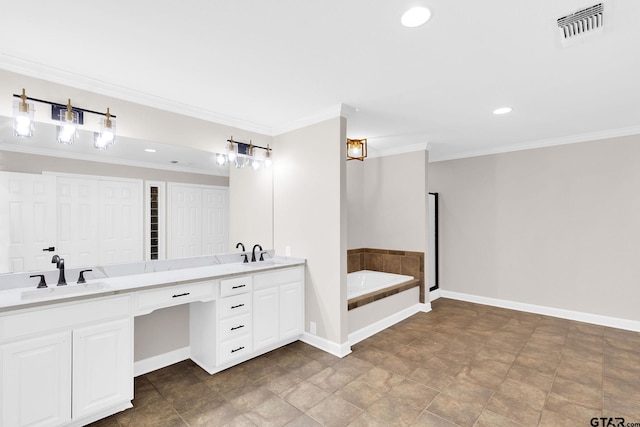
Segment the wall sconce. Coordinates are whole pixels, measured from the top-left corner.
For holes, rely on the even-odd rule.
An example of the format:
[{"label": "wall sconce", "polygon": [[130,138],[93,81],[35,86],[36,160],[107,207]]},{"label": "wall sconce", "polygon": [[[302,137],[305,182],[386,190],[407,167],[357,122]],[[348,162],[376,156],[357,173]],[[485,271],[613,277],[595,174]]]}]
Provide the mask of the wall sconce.
[{"label": "wall sconce", "polygon": [[352,160],[358,160],[363,161],[367,156],[367,139],[347,139],[346,143],[347,145],[347,161]]},{"label": "wall sconce", "polygon": [[227,142],[226,153],[218,153],[216,156],[216,162],[219,166],[223,166],[227,164],[232,164],[237,168],[242,168],[250,164],[253,170],[258,170],[264,165],[265,168],[270,168],[272,165],[272,150],[269,144],[265,147],[254,145],[251,140],[249,144],[236,141],[231,137]]},{"label": "wall sconce", "polygon": [[106,117],[100,121],[100,132],[94,132],[94,147],[103,150],[107,148],[115,143],[115,116],[110,114],[108,107],[106,114],[99,112],[76,107],[72,107],[70,98],[65,106],[64,105],[45,100],[27,97],[23,88],[22,95],[12,95],[21,100],[15,101],[13,110],[14,118],[14,135],[21,137],[32,137],[34,130],[34,106],[33,102],[43,103],[51,106],[51,119],[58,122],[57,133],[57,141],[63,144],[72,144],[77,136],[77,131],[79,126],[84,124],[84,113],[90,113]]}]

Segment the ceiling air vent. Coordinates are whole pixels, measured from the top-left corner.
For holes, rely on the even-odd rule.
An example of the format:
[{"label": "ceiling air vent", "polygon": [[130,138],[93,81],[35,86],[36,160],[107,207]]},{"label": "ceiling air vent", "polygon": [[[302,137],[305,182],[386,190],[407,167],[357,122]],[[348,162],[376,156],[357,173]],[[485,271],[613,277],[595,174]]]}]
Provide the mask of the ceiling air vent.
[{"label": "ceiling air vent", "polygon": [[601,32],[603,27],[603,3],[600,3],[577,11],[569,15],[560,18],[556,21],[560,30],[561,37],[564,42],[567,42],[580,36],[592,33]]}]

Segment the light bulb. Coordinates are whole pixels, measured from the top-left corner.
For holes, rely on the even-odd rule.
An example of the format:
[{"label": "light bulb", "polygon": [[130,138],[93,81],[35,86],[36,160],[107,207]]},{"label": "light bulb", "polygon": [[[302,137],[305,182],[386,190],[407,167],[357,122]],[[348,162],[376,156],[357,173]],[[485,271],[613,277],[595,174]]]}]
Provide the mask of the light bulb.
[{"label": "light bulb", "polygon": [[265,160],[265,168],[270,168],[272,165],[272,161],[271,157],[267,157]]},{"label": "light bulb", "polygon": [[218,153],[216,157],[216,162],[218,166],[223,166],[226,164],[227,160],[226,156],[224,154],[220,153]]},{"label": "light bulb", "polygon": [[257,159],[253,159],[252,164],[252,166],[251,164],[253,170],[258,170],[260,167],[260,161]]}]

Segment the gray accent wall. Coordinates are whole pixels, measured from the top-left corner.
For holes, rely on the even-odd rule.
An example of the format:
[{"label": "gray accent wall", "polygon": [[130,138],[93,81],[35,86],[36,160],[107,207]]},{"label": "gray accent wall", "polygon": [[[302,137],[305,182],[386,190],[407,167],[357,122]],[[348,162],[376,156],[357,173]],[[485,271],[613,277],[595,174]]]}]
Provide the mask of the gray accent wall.
[{"label": "gray accent wall", "polygon": [[640,320],[640,179],[640,135],[433,163],[429,165],[429,191],[439,192],[440,284],[441,290],[631,320]]}]

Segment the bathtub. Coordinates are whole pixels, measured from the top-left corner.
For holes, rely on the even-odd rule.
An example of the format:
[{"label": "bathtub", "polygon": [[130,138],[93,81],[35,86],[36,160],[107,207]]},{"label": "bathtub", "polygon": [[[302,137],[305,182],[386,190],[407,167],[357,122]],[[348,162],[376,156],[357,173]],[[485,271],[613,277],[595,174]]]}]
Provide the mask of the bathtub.
[{"label": "bathtub", "polygon": [[363,270],[347,274],[347,299],[350,300],[357,297],[371,293],[403,283],[415,279],[412,276],[388,273],[368,270]]}]

